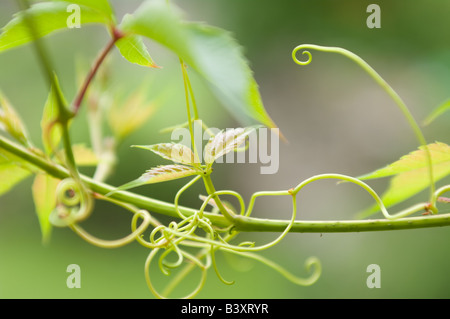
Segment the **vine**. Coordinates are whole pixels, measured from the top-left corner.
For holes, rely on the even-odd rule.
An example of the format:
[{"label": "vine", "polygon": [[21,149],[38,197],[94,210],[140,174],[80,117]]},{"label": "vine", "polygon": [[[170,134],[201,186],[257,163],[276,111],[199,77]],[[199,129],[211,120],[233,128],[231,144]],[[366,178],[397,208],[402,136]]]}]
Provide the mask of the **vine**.
[{"label": "vine", "polygon": [[[5,158],[15,157],[32,166],[32,173],[44,173],[60,180],[54,192],[55,206],[45,221],[57,227],[68,227],[81,238],[91,244],[103,248],[117,248],[135,241],[150,250],[144,265],[145,280],[150,291],[158,298],[168,298],[180,283],[196,268],[201,271],[200,283],[184,298],[194,298],[202,289],[206,281],[207,272],[212,268],[221,282],[229,286],[235,282],[223,278],[215,254],[220,251],[259,261],[297,285],[306,286],[314,284],[320,277],[322,267],[318,258],[312,256],[306,260],[305,267],[309,275],[305,278],[294,275],[278,264],[256,253],[276,246],[291,232],[322,232],[376,231],[390,229],[406,229],[450,225],[450,214],[438,214],[437,202],[448,203],[450,199],[441,196],[450,190],[450,184],[436,189],[433,171],[433,155],[418,124],[401,98],[376,71],[357,55],[345,49],[307,44],[297,46],[292,52],[293,61],[301,66],[311,63],[312,56],[308,49],[341,54],[353,60],[375,80],[391,97],[405,116],[425,154],[425,164],[430,192],[429,200],[411,206],[394,214],[390,214],[381,197],[367,184],[359,178],[334,173],[314,175],[288,190],[255,192],[250,198],[247,206],[244,199],[238,192],[231,190],[216,190],[212,177],[214,161],[230,152],[238,151],[256,127],[237,128],[213,134],[205,123],[203,127],[210,137],[203,150],[205,163],[199,163],[200,146],[194,142],[193,121],[200,119],[196,101],[186,65],[191,65],[209,80],[219,78],[216,73],[185,49],[184,45],[198,46],[196,36],[216,36],[233,55],[237,51],[234,42],[217,30],[195,25],[185,29],[185,25],[174,19],[173,12],[167,9],[168,3],[151,2],[136,15],[117,26],[107,10],[102,13],[101,20],[106,15],[111,38],[93,64],[69,108],[63,96],[52,65],[37,32],[31,33],[33,41],[58,110],[57,115],[50,123],[43,134],[44,142],[51,149],[47,153],[35,149],[30,141],[23,139],[25,135],[17,133],[16,126],[6,125],[7,131],[17,142],[0,135],[0,151]],[[181,68],[187,115],[187,123],[175,127],[188,127],[191,140],[190,147],[179,144],[169,143],[135,146],[154,153],[174,163],[151,168],[135,180],[116,188],[103,182],[112,168],[112,161],[98,170],[93,178],[80,174],[69,130],[70,122],[78,118],[81,105],[99,70],[114,46],[125,40],[133,47],[148,66],[153,64],[137,35],[143,34],[151,38],[161,39],[154,32],[150,13],[156,11],[159,15],[157,21],[175,26],[169,35],[175,37],[182,35],[194,40],[181,45],[176,41],[164,44],[177,53]],[[323,179],[334,179],[354,184],[364,189],[374,199],[386,220],[316,221],[297,220],[297,195],[305,186]],[[114,240],[100,239],[84,230],[80,224],[93,213],[95,200],[107,201],[132,213],[130,232],[127,236]],[[256,200],[261,197],[289,197],[292,202],[292,211],[290,220],[263,219],[252,216]],[[175,195],[173,204],[128,192],[132,188],[187,177],[192,177]],[[255,85],[242,58],[238,55],[237,62],[249,90],[243,97],[249,112],[263,124],[270,127],[273,123],[261,107]],[[197,209],[179,206],[181,196],[191,187],[201,179],[208,195],[201,196],[202,203]],[[239,241],[237,237],[242,231],[255,232],[271,231],[280,233],[275,239],[267,243],[259,244],[249,241]],[[150,275],[150,267],[155,263],[163,275],[170,275],[174,270],[179,269],[162,293],[155,288]],[[32,14],[37,6],[29,7],[27,1],[21,1],[23,12],[23,26],[36,30]],[[59,154],[52,136],[56,127],[60,127],[65,157]],[[166,225],[155,219],[153,212],[175,218]],[[238,210],[223,200],[226,195],[234,198],[239,204]],[[92,143],[98,145],[102,138],[101,133],[97,132]],[[300,51],[309,58],[305,61],[298,60],[296,53]],[[407,217],[420,211],[434,216]],[[229,96],[236,97],[236,92],[226,92]],[[4,116],[3,123],[13,120]],[[216,48],[207,48],[207,54]],[[127,59],[135,61],[134,57],[126,56]],[[146,16],[146,20],[140,18],[140,14]],[[247,96],[252,96],[253,100],[249,102]],[[214,208],[207,212],[208,205]]]}]

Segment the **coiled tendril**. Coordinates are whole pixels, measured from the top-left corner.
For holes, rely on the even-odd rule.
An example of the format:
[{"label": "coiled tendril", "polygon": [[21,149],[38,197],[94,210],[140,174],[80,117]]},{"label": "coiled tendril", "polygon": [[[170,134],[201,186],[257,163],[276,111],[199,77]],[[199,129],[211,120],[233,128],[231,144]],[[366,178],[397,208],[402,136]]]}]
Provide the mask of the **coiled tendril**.
[{"label": "coiled tendril", "polygon": [[54,226],[61,227],[66,227],[83,220],[89,216],[93,208],[93,202],[90,195],[81,182],[77,182],[74,178],[66,178],[59,183],[56,190],[56,206],[50,217],[50,221]]},{"label": "coiled tendril", "polygon": [[[399,95],[395,91],[370,65],[357,55],[352,52],[342,48],[336,47],[330,47],[308,44],[303,44],[294,48],[292,55],[294,62],[300,65],[308,65],[312,60],[312,56],[310,52],[305,49],[311,49],[324,52],[338,53],[352,60],[356,63],[370,75],[392,99],[400,109],[414,133],[419,143],[425,151],[427,163],[428,176],[430,187],[430,194],[428,210],[433,213],[437,213],[436,203],[435,188],[431,155],[425,138],[419,126],[406,105]],[[297,52],[303,49],[302,54],[308,55],[308,60],[302,61],[297,58]]]},{"label": "coiled tendril", "polygon": [[[149,242],[140,237],[138,241],[146,247],[154,248],[150,253],[145,263],[145,275],[147,284],[152,293],[159,298],[166,298],[189,272],[198,267],[202,273],[200,281],[193,291],[183,298],[190,298],[198,294],[204,284],[207,270],[212,266],[219,279],[224,283],[230,285],[234,283],[223,278],[218,269],[214,253],[219,250],[256,260],[263,263],[282,274],[286,278],[299,285],[310,285],[317,281],[321,272],[320,261],[314,257],[309,258],[305,266],[307,270],[314,269],[309,278],[300,278],[290,273],[276,263],[258,255],[252,252],[263,250],[272,247],[281,241],[289,231],[295,220],[297,207],[295,193],[289,190],[277,192],[258,192],[253,195],[247,212],[241,195],[233,191],[217,191],[202,198],[203,202],[199,210],[189,217],[184,217],[179,223],[171,222],[168,226],[160,225],[154,228],[150,235]],[[214,205],[214,199],[218,195],[227,195],[235,197],[240,202],[240,216],[250,216],[255,199],[260,196],[290,195],[293,203],[293,211],[291,220],[285,231],[274,240],[267,244],[257,246],[252,242],[241,242],[233,245],[229,242],[239,234],[228,229],[223,236],[224,230],[215,228],[203,213],[208,204]],[[178,268],[184,264],[184,268],[179,271],[163,293],[159,293],[152,283],[150,272],[150,265],[162,248],[166,250],[159,255],[158,266],[163,274],[169,275],[173,269]],[[180,196],[186,189],[193,185],[194,179],[189,182],[179,190],[175,197],[177,205]],[[201,249],[195,256],[185,250],[182,246]],[[165,260],[171,253],[175,253],[177,260],[170,262]],[[207,234],[200,235],[195,232],[201,229]],[[135,225],[132,225],[132,230],[135,230]],[[201,259],[205,259],[204,264]]]},{"label": "coiled tendril", "polygon": [[[179,190],[174,199],[175,209],[181,222],[172,221],[166,226],[153,219],[148,212],[129,205],[117,202],[109,198],[104,198],[126,208],[134,213],[131,223],[131,234],[117,241],[105,241],[89,235],[76,223],[87,216],[87,210],[91,205],[86,192],[72,180],[65,180],[58,189],[59,210],[67,215],[57,214],[63,225],[69,224],[74,231],[86,240],[96,245],[109,248],[123,245],[135,240],[145,247],[151,249],[144,266],[145,276],[148,287],[157,298],[166,298],[189,273],[197,267],[202,274],[197,286],[184,298],[191,298],[197,295],[205,284],[207,270],[212,267],[220,280],[229,285],[235,282],[223,279],[217,266],[215,254],[218,250],[258,261],[277,271],[293,283],[300,285],[311,285],[317,281],[321,273],[321,262],[315,257],[308,258],[305,263],[306,270],[312,272],[308,278],[300,278],[292,274],[276,263],[255,253],[275,246],[287,235],[296,220],[297,210],[296,196],[301,189],[312,182],[323,179],[338,179],[353,183],[363,188],[374,198],[386,218],[393,219],[404,217],[425,208],[434,211],[434,198],[449,189],[441,189],[435,194],[429,153],[422,133],[401,99],[373,69],[360,58],[351,52],[340,48],[311,45],[302,45],[295,48],[292,53],[293,60],[300,65],[308,65],[312,60],[311,53],[304,49],[312,49],[343,54],[355,61],[373,77],[391,96],[405,115],[421,143],[427,151],[429,162],[429,173],[432,191],[431,202],[419,204],[393,215],[388,213],[379,196],[365,183],[355,178],[339,174],[326,174],[316,175],[303,181],[294,188],[282,191],[257,192],[252,195],[247,208],[241,195],[233,191],[215,191],[211,183],[207,188],[208,196],[200,197],[203,201],[198,211],[189,216],[182,214],[178,205],[181,195],[201,178],[195,177]],[[261,245],[246,241],[232,243],[238,234],[233,227],[233,222],[251,215],[257,198],[262,196],[289,196],[292,201],[292,216],[284,231],[271,242]],[[180,268],[164,291],[160,293],[153,285],[150,274],[150,266],[159,253],[157,264],[163,275],[171,275],[173,270]],[[204,213],[208,204],[218,209],[217,213],[221,213],[231,221],[231,226],[221,230],[214,226]],[[224,205],[218,196],[232,196],[239,202],[240,210],[234,210]],[[307,60],[299,60],[296,55],[299,50],[303,50],[302,55],[307,55]],[[150,226],[154,226],[147,239],[144,238],[144,232]],[[195,256],[189,251],[199,249]],[[175,260],[169,260],[169,256],[175,256]],[[210,183],[209,177],[204,184]],[[140,226],[137,222],[142,219]]]}]

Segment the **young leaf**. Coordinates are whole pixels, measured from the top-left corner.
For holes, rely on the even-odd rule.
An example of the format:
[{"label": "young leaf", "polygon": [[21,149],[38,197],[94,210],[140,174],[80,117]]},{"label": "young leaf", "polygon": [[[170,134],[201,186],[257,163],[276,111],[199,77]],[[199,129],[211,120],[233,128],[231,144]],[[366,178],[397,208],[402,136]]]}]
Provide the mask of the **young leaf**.
[{"label": "young leaf", "polygon": [[115,192],[129,189],[148,184],[156,183],[173,180],[190,176],[201,173],[197,169],[181,165],[167,165],[163,166],[159,166],[151,169],[147,171],[142,176],[135,180],[125,184],[119,187],[115,190],[106,195],[107,196]]},{"label": "young leaf", "polygon": [[8,132],[12,136],[24,145],[28,145],[29,143],[27,131],[20,117],[12,106],[7,99],[3,96],[0,91],[0,123],[3,124],[4,130]]},{"label": "young leaf", "polygon": [[[68,29],[68,19],[72,13],[67,11],[70,2],[55,1],[49,2],[37,3],[31,6],[26,12],[33,24],[35,35],[39,38],[58,30]],[[25,12],[18,12],[13,18],[2,30],[3,31],[0,35],[0,52],[22,45],[34,40],[34,35],[30,32],[28,23],[25,17]],[[80,24],[98,23],[110,25],[112,19],[96,9],[85,5],[80,5]],[[90,1],[77,1],[80,3],[89,3]],[[101,3],[96,1],[91,1],[94,3]]]},{"label": "young leaf", "polygon": [[141,37],[136,35],[130,35],[122,38],[118,40],[115,44],[118,49],[123,57],[130,62],[142,66],[149,67],[158,68],[148,52],[146,47]]},{"label": "young leaf", "polygon": [[[427,166],[426,159],[427,161],[427,156],[422,146],[418,148],[420,149],[414,151],[407,155],[403,156],[397,161],[381,169],[375,171],[369,174],[358,177],[358,179],[364,180],[385,177],[418,169],[423,168]],[[444,163],[448,163],[450,160],[450,146],[444,143],[438,142],[430,144],[427,146],[431,156],[433,167],[437,164]]]},{"label": "young leaf", "polygon": [[[143,41],[142,37],[137,35],[129,34],[131,35],[126,35],[120,39],[115,43],[116,46],[119,50],[122,56],[130,62],[143,66],[150,67],[158,68],[158,67],[153,60],[150,55]],[[131,15],[125,15],[123,21],[131,18]]]},{"label": "young leaf", "polygon": [[75,160],[77,166],[93,166],[98,165],[99,161],[96,155],[91,148],[86,147],[84,144],[76,144],[71,148],[73,148],[73,152]]},{"label": "young leaf", "polygon": [[218,158],[224,155],[229,152],[237,149],[245,140],[247,136],[255,130],[254,128],[237,128],[233,129],[228,129],[220,132],[209,140],[209,141],[205,147],[204,154],[205,164],[211,164]]},{"label": "young leaf", "polygon": [[[382,199],[385,206],[389,207],[399,203],[407,199],[423,190],[429,186],[429,181],[426,154],[422,146],[418,150],[414,151],[395,162],[387,166],[372,173],[357,178],[363,180],[380,178],[394,175],[386,192],[382,195]],[[450,146],[444,143],[437,142],[428,145],[432,160],[434,181],[437,181],[449,175],[450,173]],[[359,217],[364,218],[378,211],[378,206],[374,205],[360,213]]]},{"label": "young leaf", "polygon": [[108,120],[109,126],[117,140],[121,140],[142,126],[155,111],[157,106],[154,101],[146,101],[146,97],[143,90],[137,92],[133,92],[127,100],[120,105],[114,102],[108,114]]},{"label": "young leaf", "polygon": [[[96,155],[91,148],[86,147],[84,144],[76,144],[72,146],[72,149],[77,166],[94,166],[98,164],[99,160]],[[65,157],[65,153],[63,150],[59,151],[59,158],[63,158]]]},{"label": "young leaf", "polygon": [[449,99],[434,109],[425,120],[424,123],[424,125],[428,125],[438,117],[449,110],[450,110],[450,99]]},{"label": "young leaf", "polygon": [[21,181],[30,175],[30,171],[22,167],[18,166],[15,162],[8,158],[4,156],[3,151],[0,155],[0,196],[4,194],[10,190]]},{"label": "young leaf", "polygon": [[44,243],[47,243],[50,237],[52,226],[49,220],[50,215],[56,206],[56,190],[59,180],[56,179],[46,174],[37,174],[34,181],[32,188],[33,197],[36,211],[40,225],[42,234],[42,239]]},{"label": "young leaf", "polygon": [[[63,98],[63,95],[59,85],[58,79],[55,76],[56,87],[52,87],[44,107],[43,116],[41,122],[42,136],[44,147],[47,153],[48,154],[52,153],[58,145],[61,139],[62,133],[61,129],[59,125],[55,125],[55,122],[58,118],[59,113],[58,104],[57,94]],[[63,100],[64,104],[67,104],[65,100]]]},{"label": "young leaf", "polygon": [[192,165],[196,166],[199,162],[194,155],[191,149],[181,144],[169,143],[159,143],[161,144],[147,145],[132,145],[135,147],[144,149],[149,150],[162,157],[177,163]]},{"label": "young leaf", "polygon": [[143,3],[130,18],[123,22],[122,29],[125,33],[129,32],[142,35],[162,44],[171,50],[200,74],[211,87],[218,100],[222,102],[237,119],[245,124],[255,120],[269,127],[276,127],[268,115],[263,106],[256,82],[240,47],[227,31],[197,23],[183,23],[178,9],[161,0],[151,0]]}]

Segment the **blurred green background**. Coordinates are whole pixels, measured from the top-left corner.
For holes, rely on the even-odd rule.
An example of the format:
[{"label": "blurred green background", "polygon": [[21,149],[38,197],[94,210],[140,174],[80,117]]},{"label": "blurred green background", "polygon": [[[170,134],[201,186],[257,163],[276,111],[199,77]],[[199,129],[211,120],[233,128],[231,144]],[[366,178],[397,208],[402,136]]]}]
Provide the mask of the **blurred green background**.
[{"label": "blurred green background", "polygon": [[[366,25],[368,1],[298,1],[186,0],[172,1],[184,9],[187,19],[205,22],[231,31],[243,47],[258,82],[266,109],[290,142],[280,144],[280,168],[276,175],[260,175],[258,164],[218,164],[214,173],[216,189],[233,189],[242,193],[247,200],[254,191],[288,189],[314,174],[334,172],[356,176],[375,170],[414,150],[418,146],[413,133],[393,103],[368,75],[343,56],[313,52],[313,62],[307,67],[299,67],[291,59],[292,48],[303,43],[343,47],[361,56],[383,76],[407,103],[417,120],[421,121],[438,104],[450,97],[450,27],[448,18],[450,1],[377,1],[381,9],[381,29],[369,29]],[[417,230],[342,234],[290,234],[281,244],[263,253],[299,276],[307,276],[302,263],[310,256],[316,256],[322,261],[323,273],[318,282],[309,288],[296,286],[263,265],[218,254],[221,271],[226,279],[237,281],[233,286],[222,285],[211,269],[206,285],[198,298],[450,298],[450,253],[445,245],[450,239],[450,227]],[[144,281],[144,263],[149,251],[137,243],[113,251],[90,246],[68,229],[54,229],[50,243],[43,247],[30,189],[32,179],[28,179],[0,198],[0,298],[153,298]],[[165,93],[165,101],[148,123],[126,139],[119,148],[119,162],[115,173],[107,182],[117,186],[137,177],[145,170],[161,162],[151,154],[130,149],[130,145],[170,141],[170,135],[158,133],[160,129],[185,121],[184,93],[179,65],[173,54],[149,41],[149,51],[162,69],[147,69],[129,64],[115,52],[112,56],[111,90],[128,94],[147,80],[149,96]],[[27,125],[34,142],[40,146],[40,117],[48,92],[35,56],[29,45],[0,54],[0,88],[19,111]],[[66,97],[71,100],[76,91],[76,60],[91,61],[108,41],[107,32],[101,26],[83,26],[82,28],[58,33],[45,40],[54,63]],[[299,219],[352,219],[356,213],[372,203],[370,196],[353,185],[336,185],[334,181],[321,181],[310,185],[299,194]],[[100,238],[115,239],[129,232],[130,214],[110,205],[97,202],[95,212],[82,226]],[[209,126],[221,128],[234,127],[240,125],[205,88],[204,84],[191,72],[201,116]],[[269,198],[261,200],[255,207],[254,216],[269,218],[290,218],[290,200]],[[170,202],[184,181],[137,188],[136,192]],[[449,114],[424,129],[428,141],[450,142]],[[366,267],[377,263],[381,268],[381,289],[368,289]],[[88,141],[89,136],[83,113],[70,129],[75,142]],[[68,264],[78,264],[81,268],[81,289],[67,289]],[[18,9],[14,0],[4,0],[0,2],[0,25],[4,26]],[[142,1],[112,1],[120,21],[122,14],[134,11]],[[198,193],[206,193],[199,183],[183,200],[184,205],[199,207]],[[262,243],[274,238],[275,234],[250,234],[241,236]],[[168,279],[154,268],[151,274],[159,288]],[[382,193],[389,181],[380,179],[369,184]],[[199,275],[194,273],[186,282],[194,285]],[[426,191],[412,200],[426,200]]]}]

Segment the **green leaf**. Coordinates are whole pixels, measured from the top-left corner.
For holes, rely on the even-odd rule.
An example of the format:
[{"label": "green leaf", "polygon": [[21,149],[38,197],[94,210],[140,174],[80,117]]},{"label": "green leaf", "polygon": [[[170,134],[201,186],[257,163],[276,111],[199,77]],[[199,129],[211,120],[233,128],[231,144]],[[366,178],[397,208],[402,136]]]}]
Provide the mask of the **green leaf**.
[{"label": "green leaf", "polygon": [[183,57],[190,55],[188,43],[189,43],[186,37],[186,33],[182,24],[180,16],[181,14],[179,9],[173,6],[169,6],[165,1],[145,1],[136,11],[133,15],[129,15],[121,24],[121,30],[126,33],[133,33],[142,35],[159,43]]},{"label": "green leaf", "polygon": [[210,139],[205,147],[204,154],[204,159],[206,164],[211,164],[217,159],[229,152],[237,149],[241,144],[245,142],[246,137],[250,134],[256,130],[253,128],[236,128],[234,129],[230,129],[224,130],[220,132]]},{"label": "green leaf", "polygon": [[[33,28],[35,35],[39,38],[47,35],[55,31],[60,30],[68,29],[68,20],[72,13],[66,11],[70,2],[53,1],[55,2],[46,2],[34,4],[29,9],[24,12],[20,12],[14,15],[13,19],[5,26],[4,26],[0,35],[0,52],[20,46],[34,40],[34,36],[29,29],[28,23],[25,17],[25,12],[33,23]],[[98,23],[110,25],[111,18],[91,7],[84,5],[80,5],[80,24]],[[88,3],[88,1],[79,1],[80,2]]]},{"label": "green leaf", "polygon": [[242,123],[247,125],[256,121],[268,127],[274,128],[276,126],[264,108],[263,104],[256,81],[241,48],[229,32],[223,30],[218,28],[196,23],[185,24],[188,33],[189,45],[192,52],[190,57],[184,59],[193,66],[208,82],[212,91],[225,107],[229,108],[230,112]]},{"label": "green leaf", "polygon": [[147,150],[149,150],[162,157],[177,163],[192,165],[197,165],[200,161],[196,160],[194,154],[190,148],[181,144],[169,143],[159,143],[161,144],[147,145],[135,145],[131,146]]},{"label": "green leaf", "polygon": [[0,91],[0,124],[3,124],[4,130],[17,140],[24,145],[29,146],[28,134],[26,129],[20,117],[13,107]]},{"label": "green leaf", "polygon": [[55,80],[56,86],[52,86],[52,87],[44,107],[43,116],[41,122],[42,136],[43,144],[48,155],[55,151],[61,139],[62,135],[62,131],[60,126],[55,124],[58,118],[59,114],[58,99],[58,95],[63,98],[64,105],[68,104],[67,103],[60,88],[58,80],[55,75]]},{"label": "green leaf", "polygon": [[141,66],[149,67],[158,68],[148,52],[146,47],[141,37],[136,35],[128,35],[118,40],[115,45],[119,50],[122,56],[127,60],[132,63],[137,64]]},{"label": "green leaf", "polygon": [[[364,180],[386,177],[395,175],[392,179],[388,188],[382,196],[383,203],[387,207],[395,205],[415,195],[429,186],[429,180],[426,154],[423,147],[420,147],[419,150],[414,151],[407,155],[402,157],[397,161],[387,166],[372,173],[357,178]],[[450,146],[444,143],[437,142],[428,145],[432,160],[434,181],[438,181],[450,174]],[[379,210],[378,206],[374,205],[357,215],[362,218],[369,216]]]},{"label": "green leaf", "polygon": [[122,25],[123,31],[143,35],[165,46],[171,50],[200,74],[207,82],[218,99],[238,120],[247,125],[251,122],[257,121],[269,127],[276,127],[265,110],[258,89],[256,82],[240,47],[230,34],[224,30],[199,23],[187,23],[182,21],[180,12],[176,7],[170,6],[165,1],[151,0],[143,3],[136,11],[134,15],[129,18]]},{"label": "green leaf", "polygon": [[56,190],[59,180],[52,177],[46,174],[37,174],[35,178],[34,182],[32,186],[32,192],[36,211],[40,225],[42,234],[42,239],[44,243],[47,243],[50,237],[52,226],[50,222],[49,218],[52,212],[56,206]]},{"label": "green leaf", "polygon": [[69,4],[76,4],[78,5],[87,7],[96,11],[100,14],[104,15],[106,19],[107,17],[111,22],[115,22],[115,16],[113,11],[110,5],[108,0],[53,0],[51,1],[58,2],[65,2]]},{"label": "green leaf", "polygon": [[450,110],[450,99],[449,99],[434,109],[424,121],[424,125],[428,125],[438,117],[444,113]]},{"label": "green leaf", "polygon": [[163,166],[159,166],[151,169],[147,171],[142,176],[135,180],[125,184],[119,187],[105,196],[108,196],[115,192],[129,189],[133,188],[147,184],[159,183],[160,182],[169,181],[194,175],[197,175],[201,173],[200,171],[194,168],[181,165],[167,165]]},{"label": "green leaf", "polygon": [[16,185],[30,175],[30,171],[24,168],[25,167],[18,166],[16,162],[12,158],[8,157],[8,153],[2,150],[0,153],[0,196],[6,193],[12,189]]},{"label": "green leaf", "polygon": [[[123,57],[130,62],[136,64],[147,67],[151,67],[158,68],[158,67],[153,60],[150,55],[143,41],[142,37],[134,34],[130,34],[125,36],[118,40],[115,44],[118,49]],[[125,15],[123,21],[131,18],[131,15]]]}]

